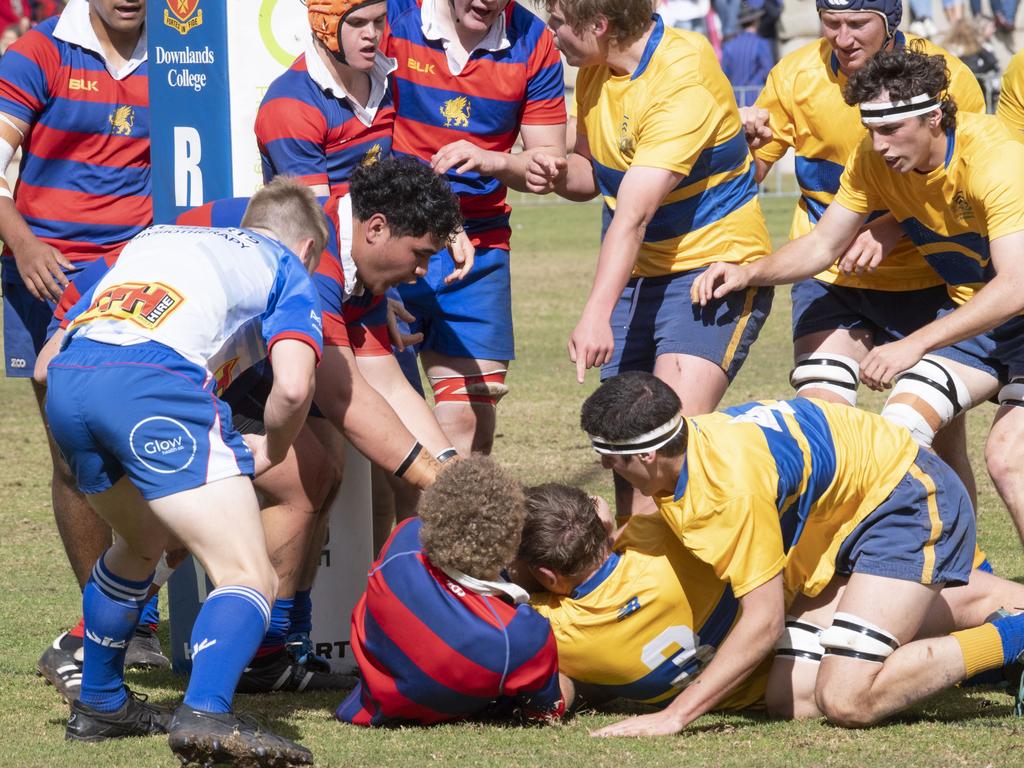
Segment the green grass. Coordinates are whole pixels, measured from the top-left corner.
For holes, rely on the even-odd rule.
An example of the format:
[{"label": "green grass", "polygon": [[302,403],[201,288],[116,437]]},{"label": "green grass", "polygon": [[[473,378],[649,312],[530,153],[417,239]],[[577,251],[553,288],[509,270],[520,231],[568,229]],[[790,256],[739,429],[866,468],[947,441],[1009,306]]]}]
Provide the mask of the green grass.
[{"label": "green grass", "polygon": [[[511,766],[648,768],[652,766],[869,766],[887,763],[917,766],[1018,766],[1024,722],[1012,719],[1009,696],[999,691],[949,692],[914,709],[893,724],[860,732],[843,731],[821,723],[774,723],[752,714],[705,717],[681,737],[642,741],[589,740],[587,730],[615,720],[617,712],[587,713],[559,726],[526,729],[468,725],[374,731],[342,726],[329,718],[340,696],[321,694],[238,697],[237,708],[254,713],[284,735],[299,739],[313,750],[322,766]],[[176,766],[162,738],[89,746],[64,744],[63,733],[67,711],[54,692],[33,674],[37,657],[56,632],[79,616],[79,594],[63,554],[50,511],[47,449],[29,386],[23,381],[1,380],[0,385],[0,499],[0,558],[6,579],[0,595],[0,766]],[[580,387],[564,345],[583,305],[596,259],[600,214],[598,206],[519,202],[514,217],[514,305],[519,357],[508,376],[512,394],[501,403],[495,454],[528,483],[559,479],[608,495],[611,485],[577,427],[579,405],[596,384],[596,372]],[[724,402],[791,395],[787,380],[790,360],[788,291],[778,291],[772,317]],[[969,418],[972,457],[979,474],[981,540],[1000,574],[1014,579],[1024,574],[1024,557],[1007,515],[984,473],[981,451],[992,410],[986,406]],[[129,684],[168,704],[181,698],[182,681],[168,674],[133,673]],[[764,206],[776,244],[786,239],[792,200],[767,199]],[[881,399],[869,393],[864,404],[877,408]]]}]

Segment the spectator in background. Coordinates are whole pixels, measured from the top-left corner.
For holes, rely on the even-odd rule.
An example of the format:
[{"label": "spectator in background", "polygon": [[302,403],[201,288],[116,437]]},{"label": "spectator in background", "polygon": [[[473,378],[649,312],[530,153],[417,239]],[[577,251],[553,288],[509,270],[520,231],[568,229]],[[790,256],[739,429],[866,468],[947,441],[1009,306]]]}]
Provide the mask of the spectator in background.
[{"label": "spectator in background", "polygon": [[759,24],[764,12],[763,7],[764,0],[744,0],[741,4],[739,14],[740,33],[731,38],[726,39],[722,48],[722,68],[733,87],[738,106],[743,107],[753,105],[765,83],[768,75],[775,63],[771,42],[757,34]]},{"label": "spectator in background", "polygon": [[22,32],[21,26],[17,23],[13,23],[6,26],[0,34],[0,56],[2,56],[13,43],[21,36]]},{"label": "spectator in background", "polygon": [[[53,16],[59,15],[63,10],[66,4],[66,0],[32,0],[31,5],[32,10],[31,17],[33,23],[39,23]],[[0,4],[4,1],[0,0]]]},{"label": "spectator in background", "polygon": [[912,21],[909,28],[911,33],[929,39],[933,38],[938,32],[932,17],[932,4],[933,0],[909,0],[910,9]]},{"label": "spectator in background", "polygon": [[709,0],[659,0],[655,5],[657,11],[666,26],[697,32],[705,36],[711,43],[717,57],[721,59],[721,43],[723,35],[722,26],[716,11]]},{"label": "spectator in background", "polygon": [[993,22],[979,15],[976,19],[962,18],[953,25],[946,37],[943,46],[963,61],[978,79],[988,102],[993,101],[988,98],[990,91],[998,89],[999,64],[993,51],[986,45],[994,30]]},{"label": "spectator in background", "polygon": [[8,26],[15,25],[18,27],[18,32],[19,36],[29,29],[31,18],[31,8],[29,0],[0,0],[0,29],[6,30]]}]

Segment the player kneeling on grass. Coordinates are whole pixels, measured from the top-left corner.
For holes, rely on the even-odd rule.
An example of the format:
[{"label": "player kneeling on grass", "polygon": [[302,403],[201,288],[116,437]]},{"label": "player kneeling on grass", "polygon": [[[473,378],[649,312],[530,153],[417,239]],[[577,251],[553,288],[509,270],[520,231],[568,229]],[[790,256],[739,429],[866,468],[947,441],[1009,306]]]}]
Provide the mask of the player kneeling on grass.
[{"label": "player kneeling on grass", "polygon": [[[879,416],[848,407],[807,399],[751,403],[693,419],[681,416],[679,399],[667,384],[647,373],[626,373],[604,382],[583,404],[581,423],[605,466],[625,477],[641,492],[652,497],[669,528],[694,556],[708,563],[736,596],[743,611],[696,683],[684,689],[664,711],[616,723],[597,735],[651,735],[676,733],[736,689],[778,645],[778,653],[820,653],[821,659],[814,683],[814,708],[832,721],[850,727],[870,725],[976,673],[1009,665],[1024,652],[1024,615],[1007,616],[951,635],[916,640],[945,587],[969,582],[975,546],[975,518],[965,489],[950,467],[914,442],[909,432]],[[829,599],[828,587],[836,576],[849,577],[843,590],[818,617],[818,628],[786,626],[787,604],[797,620]]]},{"label": "player kneeling on grass", "polygon": [[[254,195],[240,228],[152,227],[131,240],[112,269],[73,307],[62,351],[49,364],[47,414],[54,436],[90,503],[119,535],[99,560],[83,593],[85,656],[80,699],[73,703],[66,733],[69,739],[88,741],[169,732],[171,749],[183,760],[245,762],[251,765],[309,764],[313,757],[307,749],[244,722],[231,713],[231,702],[239,676],[266,632],[278,582],[268,556],[251,477],[283,460],[308,411],[322,342],[320,306],[310,277],[328,235],[322,214],[310,190],[281,178]],[[124,653],[170,533],[196,556],[215,585],[196,619],[192,636],[193,669],[183,704],[172,714],[133,695],[124,684]],[[242,436],[232,428],[230,411],[213,393],[218,365],[234,357],[256,358],[270,354],[275,378],[264,412],[266,436]]]},{"label": "player kneeling on grass", "polygon": [[518,709],[531,718],[560,717],[572,693],[561,691],[555,644],[548,622],[527,605],[528,593],[500,576],[517,552],[525,514],[523,493],[518,483],[492,459],[477,456],[448,464],[422,498],[418,516],[397,526],[370,571],[367,591],[354,609],[351,638],[362,681],[335,712],[339,720],[360,725],[425,724],[483,716],[506,716]]}]

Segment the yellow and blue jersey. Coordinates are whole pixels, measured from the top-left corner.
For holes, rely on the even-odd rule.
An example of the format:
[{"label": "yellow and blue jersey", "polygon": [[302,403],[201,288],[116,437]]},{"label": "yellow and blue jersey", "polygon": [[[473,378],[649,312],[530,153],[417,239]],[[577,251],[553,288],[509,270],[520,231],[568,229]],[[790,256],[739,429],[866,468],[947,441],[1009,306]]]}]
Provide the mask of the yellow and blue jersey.
[{"label": "yellow and blue jersey", "polygon": [[695,269],[716,261],[749,262],[770,252],[770,243],[757,196],[752,163],[741,127],[733,93],[707,40],[700,35],[666,27],[659,16],[635,72],[617,77],[606,65],[581,68],[575,90],[578,131],[587,140],[599,189],[605,202],[604,227],[606,231],[616,208],[618,189],[629,167],[654,167],[680,174],[684,177],[664,199],[646,229],[633,274],[647,278]]},{"label": "yellow and blue jersey", "polygon": [[[794,239],[809,232],[822,215],[837,191],[844,166],[866,134],[857,107],[846,105],[842,93],[848,78],[840,71],[838,61],[828,42],[821,38],[783,57],[772,70],[755,106],[769,111],[769,123],[774,139],[754,152],[756,158],[772,163],[778,160],[791,148],[795,151],[795,172],[801,195],[791,224],[790,237]],[[819,280],[855,288],[895,291],[906,291],[941,285],[942,281],[908,239],[902,238],[876,271],[843,276],[835,266],[817,276]],[[897,45],[902,46],[911,41],[929,55],[944,55],[951,76],[949,91],[961,112],[985,112],[984,99],[976,78],[961,61],[928,41],[897,33]]]},{"label": "yellow and blue jersey", "polygon": [[961,305],[995,275],[989,252],[990,241],[1024,229],[1024,145],[1016,141],[1000,119],[990,115],[958,114],[956,128],[947,132],[947,151],[943,164],[928,173],[898,173],[889,168],[866,136],[846,165],[835,201],[852,212],[865,213],[882,208],[891,211],[931,266],[946,281],[951,298]]},{"label": "yellow and blue jersey", "polygon": [[834,577],[838,550],[848,535],[891,494],[912,466],[919,450],[907,430],[873,414],[842,405],[803,399],[754,402],[688,420],[688,443],[675,493],[655,499],[663,518],[689,551],[711,566],[717,576],[729,583],[734,594],[741,597],[783,572],[788,600],[800,593],[815,597]]},{"label": "yellow and blue jersey", "polygon": [[[609,696],[650,703],[665,703],[696,678],[732,627],[739,613],[739,604],[728,585],[717,577],[711,567],[690,554],[658,516],[636,516],[627,524],[614,552],[599,570],[567,596],[539,594],[530,601],[534,608],[549,620],[558,646],[559,671]],[[717,708],[734,709],[750,706],[763,697],[767,670],[761,668]]]},{"label": "yellow and blue jersey", "polygon": [[996,114],[1010,130],[1013,136],[1020,142],[1024,142],[1024,50],[1014,55],[1003,75]]}]

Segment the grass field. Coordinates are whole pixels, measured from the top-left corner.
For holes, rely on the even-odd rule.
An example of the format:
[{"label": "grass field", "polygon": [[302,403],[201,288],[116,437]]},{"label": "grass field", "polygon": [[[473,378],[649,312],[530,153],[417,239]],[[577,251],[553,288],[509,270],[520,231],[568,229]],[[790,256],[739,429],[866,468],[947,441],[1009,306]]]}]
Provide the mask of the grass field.
[{"label": "grass field", "polygon": [[[705,717],[678,738],[614,741],[589,739],[588,730],[618,718],[624,709],[583,714],[560,726],[527,729],[469,725],[371,731],[339,725],[329,717],[341,697],[320,694],[237,697],[237,709],[255,714],[276,730],[309,746],[322,766],[495,766],[587,767],[732,766],[1020,766],[1024,760],[1024,720],[1012,719],[1011,698],[1004,692],[978,689],[946,693],[885,726],[854,733],[819,723],[772,723],[756,713]],[[48,486],[48,455],[29,386],[23,381],[2,380],[0,419],[0,557],[5,579],[0,601],[0,766],[176,766],[163,738],[88,746],[65,744],[63,737],[67,709],[34,672],[35,663],[46,642],[79,616],[79,596],[52,520]],[[514,300],[519,358],[508,377],[512,394],[501,403],[495,454],[525,482],[564,481],[608,495],[611,484],[578,429],[578,406],[597,383],[595,372],[581,388],[566,357],[565,342],[583,305],[595,261],[600,212],[596,205],[520,204],[514,216]],[[787,378],[790,362],[788,291],[777,293],[773,315],[726,399],[726,405],[756,398],[790,396]],[[971,451],[979,476],[981,541],[1000,575],[1015,579],[1024,574],[1024,556],[1004,510],[984,473],[981,450],[992,411],[988,405],[970,417]],[[184,682],[166,673],[132,673],[128,683],[164,704],[179,701]],[[765,206],[775,241],[785,239],[792,200],[767,199]],[[877,396],[864,396],[869,408],[879,405]]]}]

